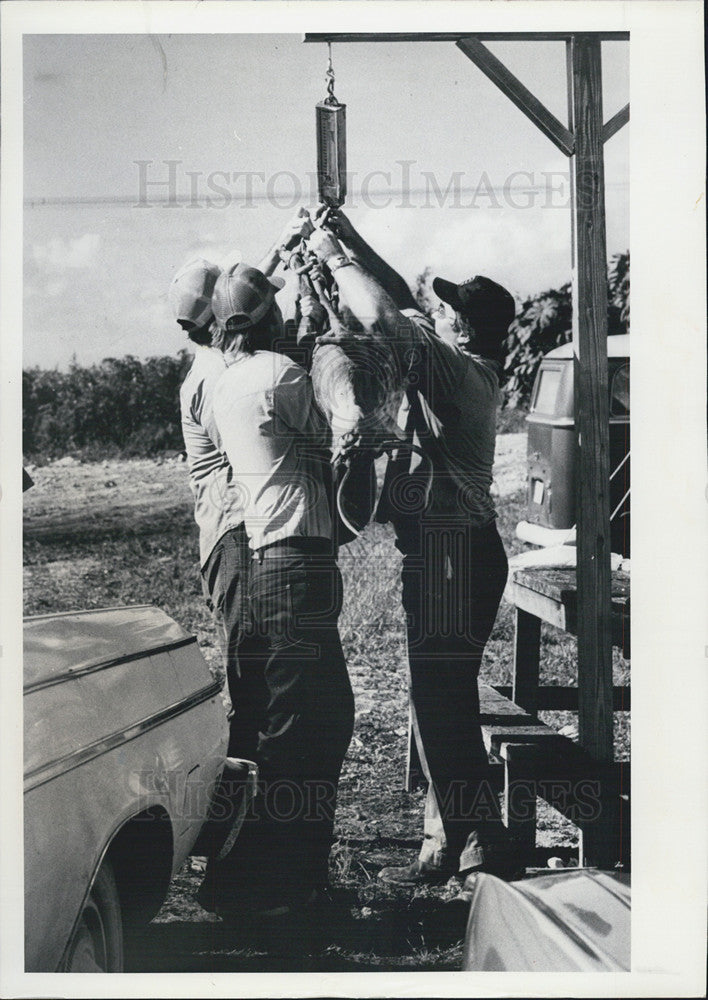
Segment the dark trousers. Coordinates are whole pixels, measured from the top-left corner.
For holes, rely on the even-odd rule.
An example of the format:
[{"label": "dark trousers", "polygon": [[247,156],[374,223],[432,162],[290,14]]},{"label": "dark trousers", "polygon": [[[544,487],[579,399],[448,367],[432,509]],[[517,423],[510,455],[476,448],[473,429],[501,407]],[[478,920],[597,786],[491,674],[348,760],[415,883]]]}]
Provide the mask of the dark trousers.
[{"label": "dark trousers", "polygon": [[255,654],[241,660],[239,684],[261,695],[261,710],[249,719],[259,771],[259,791],[233,850],[233,858],[209,867],[216,900],[228,908],[240,892],[258,896],[267,904],[303,898],[311,888],[326,883],[338,784],[342,763],[352,735],[354,715],[353,697],[337,627],[342,601],[342,581],[333,557],[307,554],[295,548],[280,546],[252,563],[249,592],[252,621],[251,648]]},{"label": "dark trousers", "polygon": [[481,735],[478,678],[484,648],[492,630],[508,572],[507,559],[495,523],[477,530],[463,525],[420,524],[415,536],[399,538],[398,546],[404,553],[402,574],[403,604],[406,612],[411,701],[415,734],[421,761],[429,783],[429,799],[426,809],[426,835],[420,860],[437,866],[463,870],[483,862],[484,850],[503,839],[498,802],[490,785],[488,758]]},{"label": "dark trousers", "polygon": [[254,760],[257,743],[258,722],[267,700],[262,674],[255,667],[263,658],[264,641],[255,635],[251,623],[249,596],[252,557],[245,528],[242,524],[228,532],[219,539],[202,571],[202,587],[205,599],[214,617],[218,642],[224,665],[232,708],[229,717],[230,731],[227,755]]}]

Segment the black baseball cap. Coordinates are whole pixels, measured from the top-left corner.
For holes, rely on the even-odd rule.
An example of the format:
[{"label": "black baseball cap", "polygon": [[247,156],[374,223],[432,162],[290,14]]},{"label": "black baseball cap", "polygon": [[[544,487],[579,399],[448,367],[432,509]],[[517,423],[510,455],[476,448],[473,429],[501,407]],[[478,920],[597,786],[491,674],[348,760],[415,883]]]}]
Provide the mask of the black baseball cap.
[{"label": "black baseball cap", "polygon": [[439,277],[434,278],[432,285],[434,292],[440,299],[449,304],[473,326],[478,334],[489,335],[506,336],[509,326],[514,319],[516,310],[514,298],[505,288],[487,277],[478,275],[458,284]]}]

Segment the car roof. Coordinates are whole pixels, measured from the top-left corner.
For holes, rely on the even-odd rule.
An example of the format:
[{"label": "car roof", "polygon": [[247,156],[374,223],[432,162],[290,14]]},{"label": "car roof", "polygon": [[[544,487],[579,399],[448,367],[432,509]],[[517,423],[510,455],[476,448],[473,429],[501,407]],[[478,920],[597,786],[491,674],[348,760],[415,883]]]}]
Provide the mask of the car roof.
[{"label": "car roof", "polygon": [[[629,345],[630,335],[628,334],[614,335],[607,337],[607,350],[608,358],[629,357],[630,349]],[[554,349],[544,355],[544,360],[549,359],[569,359],[573,357],[573,345],[571,340],[569,342]]]},{"label": "car roof", "polygon": [[158,608],[146,604],[117,608],[70,612],[26,618],[24,622],[24,682],[25,690],[50,681],[54,678],[84,670],[93,666],[131,658],[149,651],[156,652],[164,647],[191,639],[190,634]]}]

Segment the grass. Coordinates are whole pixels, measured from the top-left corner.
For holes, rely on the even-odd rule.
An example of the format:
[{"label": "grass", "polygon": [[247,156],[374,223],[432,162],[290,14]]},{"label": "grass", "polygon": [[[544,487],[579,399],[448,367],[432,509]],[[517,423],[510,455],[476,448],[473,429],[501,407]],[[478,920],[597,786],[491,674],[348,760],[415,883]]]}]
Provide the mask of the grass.
[{"label": "grass", "polygon": [[[345,603],[339,626],[356,697],[357,715],[355,730],[342,775],[337,818],[337,841],[330,856],[333,883],[353,893],[354,904],[339,924],[330,928],[327,946],[314,958],[303,957],[302,949],[283,959],[253,945],[235,943],[192,899],[202,876],[187,865],[175,880],[163,910],[147,932],[137,967],[143,971],[253,971],[280,968],[291,971],[444,970],[459,969],[465,914],[449,902],[456,885],[412,892],[388,888],[376,876],[384,865],[408,863],[415,855],[422,830],[423,790],[407,793],[403,787],[407,742],[407,669],[404,640],[404,621],[400,603],[399,558],[388,526],[372,525],[362,537],[343,549],[339,558],[345,586]],[[214,672],[219,671],[213,626],[202,597],[197,565],[197,534],[187,505],[166,517],[130,519],[128,512],[109,537],[95,538],[46,533],[41,541],[26,540],[26,614],[137,603],[157,604],[195,634]],[[511,682],[513,629],[512,608],[503,602],[485,656],[481,677],[487,683],[507,684]],[[576,667],[575,639],[544,628],[542,659],[545,682],[567,684],[574,682]],[[546,806],[539,811],[539,845],[568,851],[577,838],[575,829]],[[524,548],[513,532],[524,511],[525,496],[520,492],[499,502],[499,526],[509,554]],[[616,715],[617,757],[628,756],[629,732],[627,716]],[[628,665],[617,656],[614,682],[628,683]],[[573,718],[571,713],[549,713],[546,720],[558,728]]]}]

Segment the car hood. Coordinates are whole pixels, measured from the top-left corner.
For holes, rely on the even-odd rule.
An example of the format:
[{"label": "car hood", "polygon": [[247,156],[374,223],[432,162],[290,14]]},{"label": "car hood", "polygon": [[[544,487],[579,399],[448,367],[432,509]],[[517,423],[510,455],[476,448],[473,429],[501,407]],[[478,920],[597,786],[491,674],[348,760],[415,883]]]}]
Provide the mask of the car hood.
[{"label": "car hood", "polygon": [[67,675],[74,676],[99,665],[106,665],[179,643],[192,641],[191,635],[163,612],[150,605],[137,605],[127,607],[53,614],[28,618],[24,620],[24,686],[26,692],[46,683],[52,683]]}]

